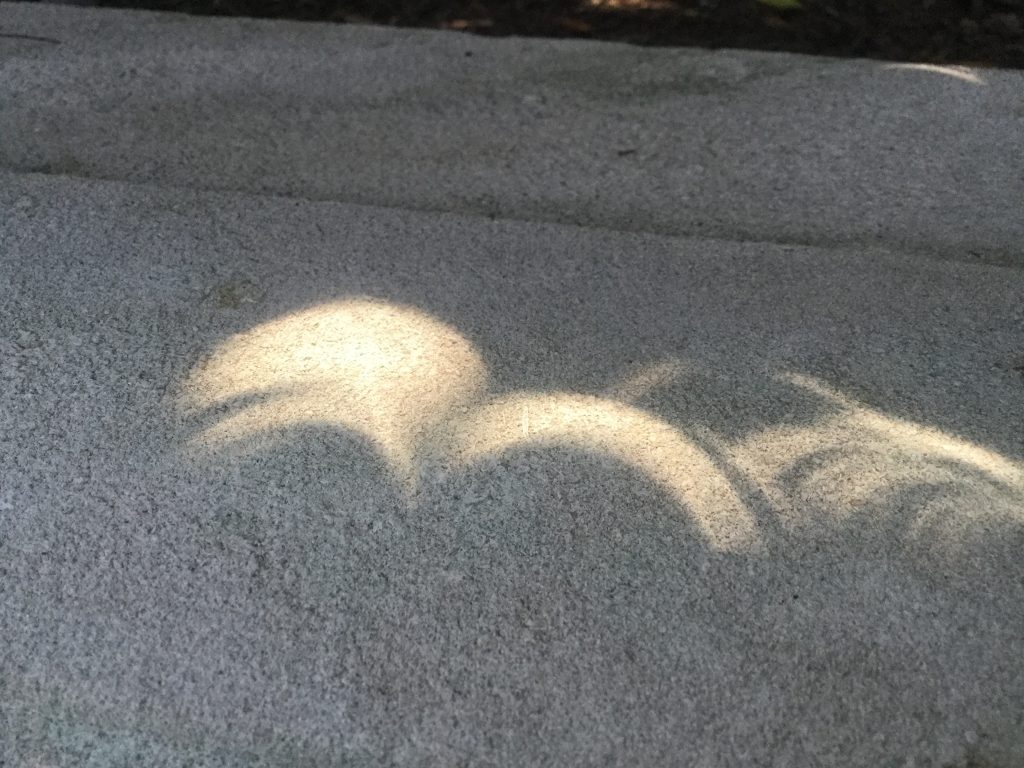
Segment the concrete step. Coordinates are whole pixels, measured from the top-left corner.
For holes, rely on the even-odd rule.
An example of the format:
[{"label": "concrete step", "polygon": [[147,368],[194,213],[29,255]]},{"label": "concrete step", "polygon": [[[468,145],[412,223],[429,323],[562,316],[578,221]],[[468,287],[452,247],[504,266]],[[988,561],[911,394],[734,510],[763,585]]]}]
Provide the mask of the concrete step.
[{"label": "concrete step", "polygon": [[573,223],[612,229],[802,244],[897,247],[920,255],[1021,266],[1024,235],[1024,73],[733,51],[658,49],[573,41],[485,39],[455,33],[183,16],[5,2],[0,22],[4,30],[51,40],[0,38],[0,167],[14,170],[170,184],[189,188],[256,192],[432,211],[470,212],[502,218]]}]

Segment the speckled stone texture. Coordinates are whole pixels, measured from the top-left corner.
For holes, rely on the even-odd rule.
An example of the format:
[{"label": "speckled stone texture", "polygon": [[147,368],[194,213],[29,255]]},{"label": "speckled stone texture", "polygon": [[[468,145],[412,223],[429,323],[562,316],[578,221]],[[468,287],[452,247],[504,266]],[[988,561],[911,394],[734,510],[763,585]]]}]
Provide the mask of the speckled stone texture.
[{"label": "speckled stone texture", "polygon": [[[785,56],[667,51],[328,26],[207,20],[4,4],[0,26],[62,41],[58,45],[0,38],[0,484],[0,766],[83,766],[905,766],[1018,768],[1024,757],[1024,286],[1021,253],[1019,73],[964,71],[983,85],[941,73]],[[989,104],[992,120],[960,123],[958,103]],[[699,221],[718,237],[692,236]]]}]

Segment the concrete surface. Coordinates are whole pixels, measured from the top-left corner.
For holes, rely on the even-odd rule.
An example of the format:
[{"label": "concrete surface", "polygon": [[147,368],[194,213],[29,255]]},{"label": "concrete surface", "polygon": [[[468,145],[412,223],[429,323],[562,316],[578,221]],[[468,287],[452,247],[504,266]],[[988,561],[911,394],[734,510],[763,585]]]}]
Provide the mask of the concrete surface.
[{"label": "concrete surface", "polygon": [[[2,766],[670,765],[1019,767],[1024,756],[1024,277],[1013,254],[1022,233],[1013,95],[1020,73],[966,72],[984,85],[941,74],[784,56],[635,51],[625,47],[476,39],[446,34],[225,21],[4,5],[1,30],[55,37],[60,45],[0,37],[0,289],[0,762]],[[727,154],[687,181],[699,141],[675,164],[622,167],[602,155],[600,124],[612,114],[668,151],[685,143],[671,114],[712,115],[735,150],[750,133],[756,102],[771,92],[777,138],[762,143],[830,157],[842,172],[829,178],[804,154],[789,173],[736,165]],[[941,94],[965,121],[972,105],[1004,116],[963,129],[957,160],[920,140],[944,129],[926,95]],[[844,140],[807,108],[794,126],[784,96],[807,104],[876,104],[872,121],[852,109]],[[677,95],[666,71],[731,72],[734,65],[763,79]],[[931,84],[890,109],[868,85],[890,77]],[[530,71],[563,95],[532,120]],[[482,65],[447,96],[441,85],[468,48]],[[888,166],[864,137],[900,124]],[[678,236],[718,204],[717,238]],[[520,163],[500,164],[499,116]],[[563,193],[534,173],[545,166],[571,181]],[[326,128],[349,104],[348,142]],[[613,187],[599,207],[579,191],[605,189]],[[244,129],[241,147],[216,144]],[[468,140],[490,134],[489,155]],[[499,218],[477,215],[498,199]],[[954,204],[972,217],[946,220]]]},{"label": "concrete surface", "polygon": [[332,25],[214,19],[4,3],[2,29],[60,41],[0,40],[0,167],[98,178],[169,183],[194,188],[262,192],[426,210],[447,210],[633,230],[817,244],[897,244],[929,256],[1022,264],[1021,235],[1024,188],[1024,76],[1020,72],[943,68],[730,51],[715,53],[584,42],[477,38],[461,34]]}]

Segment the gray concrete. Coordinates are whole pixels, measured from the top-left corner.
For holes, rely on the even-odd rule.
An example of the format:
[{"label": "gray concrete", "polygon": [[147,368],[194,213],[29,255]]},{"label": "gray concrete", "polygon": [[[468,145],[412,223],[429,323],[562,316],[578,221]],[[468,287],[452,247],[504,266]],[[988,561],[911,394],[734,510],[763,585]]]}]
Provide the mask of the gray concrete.
[{"label": "gray concrete", "polygon": [[[828,765],[1017,765],[1024,749],[1024,603],[1021,337],[1024,281],[1018,271],[871,253],[681,239],[99,182],[6,175],[2,185],[2,518],[5,749],[10,765],[213,765],[561,764]],[[568,391],[625,404],[674,429],[709,455],[754,520],[754,535],[733,546],[709,532],[706,510],[679,501],[632,457],[644,435],[623,434],[625,454],[578,430],[521,441],[468,463],[443,448],[460,415],[433,426],[442,449],[416,449],[414,488],[387,462],[388,425],[421,424],[420,401],[383,379],[321,408],[315,398],[283,413],[250,407],[303,390],[282,334],[258,329],[292,313],[361,297],[422,312],[450,327],[427,353],[457,337],[481,357],[483,387],[454,410],[478,412],[498,394]],[[391,349],[410,334],[401,316],[369,338]],[[205,439],[247,408],[256,420],[232,439]],[[412,369],[414,388],[454,390],[457,380]],[[345,339],[305,329],[324,360]],[[257,343],[230,353],[255,328]]]},{"label": "gray concrete", "polygon": [[817,244],[894,244],[947,258],[1022,264],[1024,177],[1024,73],[1007,71],[914,69],[892,64],[725,51],[713,53],[566,41],[486,40],[460,34],[277,22],[220,20],[4,3],[2,29],[57,39],[60,44],[0,39],[0,167],[108,179],[157,181],[195,188],[262,192],[429,210],[444,210],[634,230]]},{"label": "gray concrete", "polygon": [[[378,30],[225,21],[4,5],[0,29],[61,39],[60,45],[0,38],[0,482],[0,766],[590,765],[1019,767],[1024,761],[1024,280],[1019,261],[1019,73],[974,72],[983,85],[936,73],[758,54],[704,54]],[[622,137],[646,137],[655,154],[616,155]],[[958,155],[929,142],[961,119]],[[709,120],[694,136],[680,130],[685,114]],[[724,238],[682,236],[700,221]],[[716,136],[731,148],[711,163]]]}]

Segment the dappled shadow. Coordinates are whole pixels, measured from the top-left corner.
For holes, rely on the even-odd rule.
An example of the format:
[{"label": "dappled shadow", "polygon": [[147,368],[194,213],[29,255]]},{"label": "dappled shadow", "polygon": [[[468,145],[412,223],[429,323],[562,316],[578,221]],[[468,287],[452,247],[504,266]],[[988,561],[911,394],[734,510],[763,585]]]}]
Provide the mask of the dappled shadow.
[{"label": "dappled shadow", "polygon": [[563,393],[520,393],[498,398],[485,397],[486,374],[479,356],[456,331],[414,309],[378,301],[356,299],[316,307],[261,326],[224,343],[191,378],[186,389],[186,407],[221,414],[193,443],[210,451],[225,443],[258,445],[260,440],[296,424],[328,423],[359,432],[372,441],[410,493],[419,486],[423,461],[470,463],[523,444],[556,443],[604,453],[633,466],[667,490],[699,521],[712,547],[741,551],[757,544],[753,520],[733,490],[703,451],[672,426],[634,407],[600,397]]},{"label": "dappled shadow", "polygon": [[[735,459],[759,485],[782,515],[782,525],[796,531],[826,529],[840,520],[850,520],[871,531],[890,524],[871,515],[895,508],[899,502],[916,499],[922,488],[933,491],[925,501],[902,507],[901,515],[915,515],[890,531],[908,545],[912,536],[930,540],[937,546],[954,547],[957,538],[970,539],[973,531],[1003,530],[998,539],[1005,540],[1006,532],[1021,525],[1024,506],[1024,474],[1019,464],[985,448],[926,427],[884,415],[805,376],[788,375],[788,379],[799,387],[819,394],[839,408],[832,415],[809,427],[776,427],[751,436],[735,446]],[[948,529],[947,535],[938,535],[942,527]]]},{"label": "dappled shadow", "polygon": [[[805,526],[828,528],[877,508],[879,494],[898,494],[903,487],[957,490],[944,515],[956,517],[959,525],[1017,524],[1024,505],[1024,469],[994,451],[930,428],[881,414],[804,374],[779,374],[766,379],[814,403],[808,419],[787,419],[731,438],[725,433],[673,424],[627,401],[642,401],[655,390],[672,392],[688,368],[677,360],[643,366],[610,388],[607,395],[528,391],[488,395],[488,375],[480,354],[453,328],[416,309],[376,300],[360,298],[325,304],[280,318],[228,339],[194,372],[184,387],[182,404],[203,425],[189,446],[212,458],[226,445],[249,452],[286,438],[296,426],[321,424],[356,432],[374,445],[411,502],[428,473],[449,472],[501,457],[512,450],[560,447],[604,455],[631,467],[662,488],[694,520],[710,548],[751,554],[769,542],[772,549]],[[919,511],[922,520],[899,528],[906,534],[937,530],[933,499]]]},{"label": "dappled shadow", "polygon": [[414,461],[418,443],[453,410],[473,400],[486,382],[482,360],[456,331],[416,310],[382,302],[356,300],[316,308],[267,324],[224,345],[193,378],[194,406],[209,410],[229,410],[204,432],[199,441],[207,445],[256,439],[276,428],[321,421],[352,429],[372,439],[402,482],[415,484],[417,471]]},{"label": "dappled shadow", "polygon": [[665,489],[699,524],[710,545],[717,549],[747,552],[758,545],[753,517],[706,453],[682,432],[638,409],[592,396],[557,393],[523,393],[483,403],[459,425],[453,438],[453,449],[461,462],[474,462],[483,457],[499,455],[516,446],[556,444],[606,454],[640,471],[650,480]]},{"label": "dappled shadow", "polygon": [[[192,492],[175,496],[152,547],[130,549],[101,591],[68,584],[77,614],[52,641],[55,654],[80,635],[119,654],[91,662],[89,678],[72,668],[15,681],[12,692],[31,707],[19,713],[19,739],[86,759],[148,752],[175,762],[198,758],[248,764],[390,764],[402,760],[453,763],[464,757],[535,764],[555,754],[594,763],[627,755],[646,764],[674,764],[680,748],[712,765],[733,762],[719,751],[725,742],[807,763],[844,751],[852,764],[874,764],[878,746],[861,734],[885,732],[894,712],[905,713],[907,737],[883,744],[884,754],[925,754],[960,768],[971,755],[1005,766],[1022,743],[1007,715],[1020,699],[1020,605],[1021,482],[1017,463],[961,439],[884,415],[806,376],[776,374],[772,387],[793,389],[793,403],[819,404],[779,424],[726,433],[674,422],[638,405],[675,388],[688,366],[677,360],[638,365],[598,395],[530,391],[489,394],[481,357],[454,327],[414,307],[358,297],[314,305],[227,336],[184,380],[176,403],[186,414],[183,453],[152,469],[152,478],[186,472]],[[232,712],[232,728],[217,728],[198,712]],[[159,686],[160,673],[151,669],[203,685]],[[141,616],[130,623],[97,618],[130,610]]]},{"label": "dappled shadow", "polygon": [[[7,690],[18,703],[16,755],[48,755],[41,745],[93,762],[150,750],[174,762],[278,765],[622,762],[673,766],[683,752],[709,765],[736,764],[748,753],[804,764],[876,765],[895,754],[963,768],[969,755],[1008,767],[1022,746],[1015,714],[1024,700],[1020,456],[1014,450],[1013,379],[997,369],[976,391],[993,395],[991,412],[971,411],[971,380],[950,395],[943,380],[899,379],[897,362],[932,355],[939,342],[910,335],[913,321],[890,309],[885,327],[904,346],[880,353],[872,303],[854,298],[867,350],[832,343],[846,318],[824,288],[855,292],[858,280],[827,277],[828,264],[782,265],[786,293],[773,314],[747,307],[751,295],[774,290],[733,256],[698,261],[706,279],[675,250],[661,263],[655,242],[644,260],[610,279],[549,257],[499,260],[500,287],[478,277],[469,247],[439,265],[427,245],[410,261],[357,263],[331,284],[303,252],[280,273],[252,276],[269,295],[240,307],[224,307],[208,284],[188,284],[191,303],[176,316],[123,308],[98,289],[85,313],[113,310],[130,348],[145,327],[180,375],[163,399],[142,386],[137,356],[128,355],[111,369],[54,377],[47,348],[19,352],[19,366],[40,365],[39,381],[85,386],[97,374],[112,402],[131,404],[140,421],[114,421],[118,429],[144,431],[123,462],[70,502],[63,478],[38,494],[58,510],[41,554],[20,554],[34,511],[19,509],[5,549],[16,590],[5,602],[12,655],[38,660],[11,673]],[[948,363],[952,373],[1002,352],[998,335],[971,337],[972,315],[964,312]],[[86,448],[113,462],[125,437],[99,425]],[[914,417],[930,391],[962,407]],[[894,379],[919,399],[910,405],[870,383]],[[1006,323],[995,292],[986,292],[983,323]],[[322,269],[337,273],[336,238]],[[43,292],[71,289],[47,280]]]},{"label": "dappled shadow", "polygon": [[[179,526],[163,531],[161,551],[193,554],[169,570],[143,558],[131,567],[136,593],[158,595],[159,614],[140,627],[91,627],[95,635],[154,665],[170,657],[179,676],[218,680],[207,689],[151,695],[154,714],[127,723],[118,699],[68,712],[64,694],[19,691],[45,715],[50,743],[69,743],[87,757],[95,743],[112,755],[146,746],[180,760],[197,755],[242,761],[388,764],[396,754],[451,763],[466,755],[533,763],[553,753],[595,761],[625,754],[651,764],[673,764],[680,731],[690,753],[715,765],[722,738],[808,762],[841,749],[866,766],[877,752],[852,735],[881,732],[894,711],[914,720],[907,741],[884,746],[893,755],[931,735],[928,753],[959,767],[972,754],[1002,766],[1022,743],[1007,724],[1021,671],[1008,665],[1020,643],[1015,607],[1024,596],[1012,550],[1020,544],[1020,505],[993,525],[976,494],[1011,500],[1021,491],[1013,463],[941,433],[890,419],[805,378],[778,377],[828,403],[824,420],[753,432],[740,442],[697,431],[701,460],[692,466],[643,443],[687,441],[687,429],[606,397],[531,392],[461,400],[399,451],[384,449],[376,428],[410,422],[366,420],[384,396],[432,390],[431,371],[446,364],[401,354],[411,336],[398,332],[407,320],[454,342],[455,329],[412,308],[358,298],[301,311],[228,337],[182,386],[198,492],[173,508]],[[778,524],[755,529],[766,546],[722,549],[703,515],[715,514],[717,501],[680,497],[669,468],[718,493],[723,478],[747,504],[756,491],[769,500]],[[678,364],[648,365],[609,391],[641,398],[671,381]],[[221,731],[181,714],[181,703],[236,712],[236,728]],[[367,369],[331,351],[351,348],[346,330],[363,343],[361,360],[390,361]],[[935,718],[967,718],[977,731],[949,735]],[[408,484],[393,456],[411,457],[417,481]],[[421,352],[464,351],[462,341],[438,348],[423,336]],[[218,419],[236,424],[248,412],[245,430],[217,431]],[[389,374],[402,372],[416,384],[397,388]],[[366,317],[389,318],[368,338]],[[346,738],[322,738],[326,722]],[[537,407],[524,431],[522,406]],[[763,745],[765,731],[782,738]]]}]

